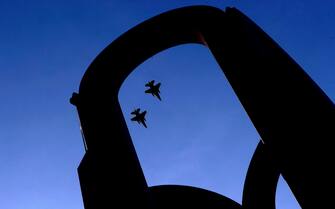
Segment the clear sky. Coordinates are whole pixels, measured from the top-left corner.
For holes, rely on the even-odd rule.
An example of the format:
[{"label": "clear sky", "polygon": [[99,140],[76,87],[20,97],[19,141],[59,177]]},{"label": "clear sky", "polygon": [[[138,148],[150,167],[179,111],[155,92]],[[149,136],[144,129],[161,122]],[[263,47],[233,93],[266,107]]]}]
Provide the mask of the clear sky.
[{"label": "clear sky", "polygon": [[[293,57],[320,86],[334,102],[335,96],[335,3],[331,0],[318,1],[298,0],[267,1],[269,0],[207,1],[196,0],[142,1],[113,0],[103,1],[85,1],[59,0],[55,1],[35,0],[0,0],[0,165],[0,209],[57,209],[61,208],[82,209],[83,205],[76,169],[84,153],[76,110],[68,101],[73,91],[77,91],[83,74],[88,66],[100,51],[120,35],[137,24],[153,16],[165,11],[183,6],[201,4],[215,6],[223,9],[227,6],[237,7],[259,25]],[[207,49],[199,45],[183,45],[160,53],[141,65],[126,81],[122,87],[119,98],[146,177],[149,185],[168,184],[183,184],[206,188],[224,195],[241,203],[243,184],[247,168],[255,147],[259,140],[259,136],[233,92],[222,72]],[[277,208],[282,209],[300,208],[282,178],[277,189]],[[148,110],[147,118],[148,130],[130,121],[130,113],[136,106]],[[161,82],[162,103],[150,95],[143,94],[145,82],[154,79]]]}]

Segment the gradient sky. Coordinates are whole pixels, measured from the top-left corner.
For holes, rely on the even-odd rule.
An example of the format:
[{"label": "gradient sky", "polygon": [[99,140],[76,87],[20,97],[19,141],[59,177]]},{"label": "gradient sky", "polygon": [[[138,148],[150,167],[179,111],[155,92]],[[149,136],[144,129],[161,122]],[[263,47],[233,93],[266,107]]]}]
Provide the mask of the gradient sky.
[{"label": "gradient sky", "polygon": [[[227,6],[237,7],[259,25],[293,57],[320,86],[334,102],[335,96],[335,4],[332,0],[317,1],[297,0],[268,1],[264,0],[215,1],[168,0],[164,1],[128,1],[124,0],[88,1],[0,0],[0,96],[1,100],[0,117],[0,209],[57,209],[61,208],[82,209],[83,205],[76,169],[84,154],[76,110],[68,101],[73,91],[77,91],[83,74],[88,66],[101,50],[124,32],[141,22],[164,11],[184,6],[200,4],[216,6],[223,9]],[[247,168],[255,147],[259,140],[259,136],[233,92],[222,72],[208,50],[203,46],[191,44],[176,47],[163,52],[149,59],[130,75],[122,87],[119,98],[146,177],[149,185],[166,184],[185,184],[210,189],[241,203],[243,184]],[[277,192],[277,209],[294,209],[299,207],[287,186],[281,178]],[[144,83],[152,79],[162,82],[162,102],[144,93]],[[136,106],[148,110],[147,118],[148,130],[129,120],[129,114]]]}]

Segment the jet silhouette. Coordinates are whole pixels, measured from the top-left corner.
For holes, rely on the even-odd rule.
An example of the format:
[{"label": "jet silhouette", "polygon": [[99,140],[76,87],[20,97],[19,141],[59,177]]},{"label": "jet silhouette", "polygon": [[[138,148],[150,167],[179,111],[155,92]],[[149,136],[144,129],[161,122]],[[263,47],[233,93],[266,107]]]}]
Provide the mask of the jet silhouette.
[{"label": "jet silhouette", "polygon": [[145,84],[146,87],[148,87],[150,88],[146,90],[145,93],[150,93],[154,96],[156,96],[161,102],[161,98],[159,94],[160,92],[159,88],[160,88],[161,83],[157,83],[155,86],[154,83],[155,81],[153,80]]},{"label": "jet silhouette", "polygon": [[147,111],[140,112],[140,108],[135,109],[133,112],[131,112],[132,115],[136,115],[132,118],[131,119],[132,121],[136,121],[140,124],[142,123],[145,128],[147,128],[147,126],[145,122],[146,121],[145,116],[147,112]]}]

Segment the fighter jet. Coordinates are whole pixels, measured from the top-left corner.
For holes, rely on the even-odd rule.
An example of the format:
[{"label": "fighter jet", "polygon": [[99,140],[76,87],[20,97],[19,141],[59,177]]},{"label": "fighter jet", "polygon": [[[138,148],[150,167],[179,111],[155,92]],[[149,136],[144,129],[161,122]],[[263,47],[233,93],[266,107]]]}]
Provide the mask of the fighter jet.
[{"label": "fighter jet", "polygon": [[142,123],[145,128],[147,128],[147,126],[145,122],[146,121],[145,116],[147,112],[147,111],[140,112],[140,108],[135,109],[133,112],[131,112],[132,115],[136,115],[132,118],[131,119],[132,121],[136,121],[140,124]]},{"label": "fighter jet", "polygon": [[145,87],[149,87],[150,88],[146,90],[145,93],[149,93],[153,95],[154,96],[156,96],[161,102],[161,98],[159,94],[160,92],[159,88],[160,88],[161,83],[156,83],[158,84],[154,85],[155,80],[153,80],[145,84]]}]

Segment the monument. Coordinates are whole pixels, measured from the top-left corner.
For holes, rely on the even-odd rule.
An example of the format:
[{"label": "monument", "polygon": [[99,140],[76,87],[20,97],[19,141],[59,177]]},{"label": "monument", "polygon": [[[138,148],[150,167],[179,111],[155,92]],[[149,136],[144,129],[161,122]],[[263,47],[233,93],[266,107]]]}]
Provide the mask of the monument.
[{"label": "monument", "polygon": [[[77,108],[82,127],[87,149],[78,169],[85,209],[120,208],[233,208],[266,209],[275,208],[275,194],[280,173],[288,184],[301,208],[326,207],[333,205],[330,196],[334,182],[334,176],[330,169],[334,164],[334,149],[331,142],[335,139],[335,107],[332,101],[289,55],[252,21],[235,8],[226,8],[225,11],[210,6],[192,6],[166,12],[139,24],[122,35],[105,48],[93,61],[83,76],[78,93],[74,93],[71,102]],[[242,204],[237,203],[230,199],[214,192],[187,186],[160,186],[148,187],[122,113],[118,99],[118,92],[123,81],[136,67],[152,56],[168,48],[186,43],[197,43],[208,47],[223,71],[233,89],[262,139],[264,143],[258,145],[250,164],[245,181]]]}]

